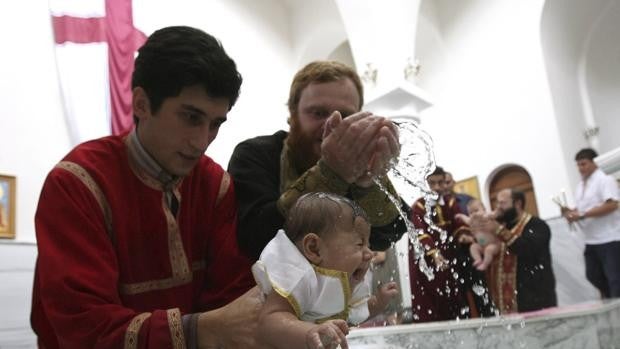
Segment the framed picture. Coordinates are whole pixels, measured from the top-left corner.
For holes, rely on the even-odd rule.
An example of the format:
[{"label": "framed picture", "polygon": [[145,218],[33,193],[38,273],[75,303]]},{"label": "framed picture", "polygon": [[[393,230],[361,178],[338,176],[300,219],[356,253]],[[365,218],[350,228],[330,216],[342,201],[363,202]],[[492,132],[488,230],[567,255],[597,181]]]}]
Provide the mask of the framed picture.
[{"label": "framed picture", "polygon": [[479,188],[477,176],[474,176],[455,182],[454,191],[458,193],[462,193],[467,194],[471,196],[480,200],[481,196]]},{"label": "framed picture", "polygon": [[0,175],[0,238],[15,238],[15,233],[16,217],[15,213],[16,199],[16,179],[14,176]]}]

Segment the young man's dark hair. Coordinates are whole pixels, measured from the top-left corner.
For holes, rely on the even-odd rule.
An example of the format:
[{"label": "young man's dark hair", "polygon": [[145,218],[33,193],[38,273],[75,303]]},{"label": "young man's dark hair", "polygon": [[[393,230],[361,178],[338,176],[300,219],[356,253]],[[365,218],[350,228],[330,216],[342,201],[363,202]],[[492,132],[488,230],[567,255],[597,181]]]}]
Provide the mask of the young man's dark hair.
[{"label": "young man's dark hair", "polygon": [[227,55],[219,41],[209,34],[194,28],[183,26],[175,26],[161,29],[153,33],[139,50],[135,63],[132,79],[132,88],[141,87],[145,90],[149,100],[152,113],[156,113],[159,109],[165,98],[178,96],[184,87],[196,85],[202,86],[210,97],[217,98],[225,98],[229,100],[229,110],[234,105],[238,97],[242,78],[236,67],[235,62]]},{"label": "young man's dark hair", "polygon": [[575,161],[586,159],[593,161],[598,155],[596,151],[591,148],[584,148],[577,152],[575,156]]},{"label": "young man's dark hair", "polygon": [[435,169],[429,176],[437,175],[441,175],[445,176],[446,172],[444,170],[441,166],[436,166]]}]

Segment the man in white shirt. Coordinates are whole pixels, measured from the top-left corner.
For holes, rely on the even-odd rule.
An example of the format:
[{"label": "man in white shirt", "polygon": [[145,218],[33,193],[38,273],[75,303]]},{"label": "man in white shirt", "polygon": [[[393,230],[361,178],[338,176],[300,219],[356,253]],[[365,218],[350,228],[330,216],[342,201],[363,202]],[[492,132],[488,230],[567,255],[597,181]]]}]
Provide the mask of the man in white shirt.
[{"label": "man in white shirt", "polygon": [[614,178],[601,171],[593,160],[598,154],[592,149],[586,148],[579,151],[575,157],[582,179],[577,186],[575,193],[577,207],[573,209],[563,209],[563,216],[571,223],[577,222],[584,234],[586,246],[584,254],[586,267],[586,278],[600,291],[603,298],[610,298],[620,297],[620,210],[618,210],[619,192],[618,185]]}]

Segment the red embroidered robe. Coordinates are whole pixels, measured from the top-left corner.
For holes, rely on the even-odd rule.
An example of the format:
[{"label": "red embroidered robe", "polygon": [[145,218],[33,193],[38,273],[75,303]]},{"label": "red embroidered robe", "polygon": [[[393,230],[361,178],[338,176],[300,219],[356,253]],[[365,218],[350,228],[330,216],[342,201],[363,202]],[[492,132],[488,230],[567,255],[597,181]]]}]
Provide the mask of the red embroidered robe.
[{"label": "red embroidered robe", "polygon": [[[409,257],[410,282],[412,295],[412,307],[414,322],[422,322],[452,320],[458,317],[468,317],[472,314],[460,312],[464,307],[468,306],[464,284],[460,282],[462,266],[457,262],[458,237],[462,234],[470,234],[469,227],[462,222],[454,219],[455,215],[460,212],[456,200],[452,197],[446,197],[446,203],[442,205],[437,204],[431,207],[431,215],[433,223],[438,227],[446,231],[446,240],[442,242],[440,232],[430,228],[424,218],[426,211],[424,199],[419,199],[412,207],[412,215],[411,219],[414,225],[420,232],[418,239],[426,251],[425,262],[433,269],[434,279],[429,281],[427,277],[420,269],[417,261],[414,257],[413,250],[410,250]],[[432,255],[438,251],[450,265],[444,271],[436,270]]]},{"label": "red embroidered robe", "polygon": [[128,154],[123,138],[113,136],[85,143],[73,150],[50,172],[43,187],[35,219],[39,254],[36,266],[31,321],[40,343],[45,348],[185,348],[182,315],[220,307],[243,293],[253,285],[249,261],[239,253],[236,241],[236,201],[230,178],[220,166],[204,155],[193,171],[176,184],[174,191],[180,202],[176,218],[168,207],[161,183],[142,172]]}]

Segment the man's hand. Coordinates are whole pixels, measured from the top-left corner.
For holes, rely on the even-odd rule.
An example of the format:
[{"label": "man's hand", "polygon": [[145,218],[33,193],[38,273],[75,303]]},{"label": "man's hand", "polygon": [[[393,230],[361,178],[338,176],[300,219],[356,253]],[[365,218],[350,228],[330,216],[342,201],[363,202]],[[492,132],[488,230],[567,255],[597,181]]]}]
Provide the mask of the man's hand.
[{"label": "man's hand", "polygon": [[330,320],[318,325],[317,325],[308,331],[306,338],[306,347],[309,349],[336,349],[339,345],[343,349],[348,349],[348,345],[346,340],[346,336],[349,332],[347,324],[344,320]]},{"label": "man's hand", "polygon": [[563,209],[562,210],[562,215],[566,218],[569,223],[572,223],[577,221],[580,219],[580,215],[577,209],[571,209],[565,208]]},{"label": "man's hand", "polygon": [[210,348],[266,348],[257,342],[257,329],[259,313],[263,303],[262,296],[258,287],[254,287],[244,294],[232,302],[221,308],[200,314],[198,320],[198,347],[202,349]]},{"label": "man's hand", "polygon": [[321,149],[321,156],[324,162],[328,166],[348,183],[355,183],[362,187],[368,187],[372,184],[372,177],[385,173],[392,158],[397,157],[400,150],[398,142],[398,134],[396,126],[390,121],[382,117],[375,116],[367,112],[359,112],[343,119],[339,112],[334,112],[326,122]]},{"label": "man's hand", "polygon": [[393,122],[385,118],[384,126],[380,128],[376,144],[375,150],[367,167],[367,171],[356,180],[355,184],[361,187],[371,187],[373,178],[386,175],[391,165],[392,160],[398,158],[400,151],[400,145],[398,139],[398,130]]}]

